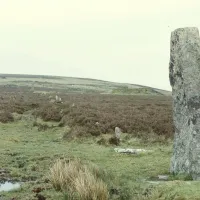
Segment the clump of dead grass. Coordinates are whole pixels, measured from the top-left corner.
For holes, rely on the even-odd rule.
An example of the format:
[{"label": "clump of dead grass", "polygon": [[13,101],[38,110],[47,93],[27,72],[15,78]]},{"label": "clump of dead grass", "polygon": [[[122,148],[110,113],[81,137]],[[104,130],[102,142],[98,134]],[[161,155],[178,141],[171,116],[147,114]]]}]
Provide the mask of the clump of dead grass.
[{"label": "clump of dead grass", "polygon": [[72,198],[75,196],[82,200],[107,200],[109,197],[108,189],[106,183],[101,179],[102,174],[98,168],[95,165],[91,164],[86,164],[82,162],[79,160],[72,160],[66,161],[58,159],[55,163],[50,169],[50,171],[49,178],[54,188],[59,191],[67,192],[70,197]]}]

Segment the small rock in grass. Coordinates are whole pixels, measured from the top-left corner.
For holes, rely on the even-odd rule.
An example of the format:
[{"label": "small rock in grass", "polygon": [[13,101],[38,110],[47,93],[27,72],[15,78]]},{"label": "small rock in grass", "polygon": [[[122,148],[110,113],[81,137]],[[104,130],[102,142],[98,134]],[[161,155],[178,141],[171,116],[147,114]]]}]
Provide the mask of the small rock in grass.
[{"label": "small rock in grass", "polygon": [[158,175],[158,179],[160,180],[167,181],[169,177],[166,175]]}]

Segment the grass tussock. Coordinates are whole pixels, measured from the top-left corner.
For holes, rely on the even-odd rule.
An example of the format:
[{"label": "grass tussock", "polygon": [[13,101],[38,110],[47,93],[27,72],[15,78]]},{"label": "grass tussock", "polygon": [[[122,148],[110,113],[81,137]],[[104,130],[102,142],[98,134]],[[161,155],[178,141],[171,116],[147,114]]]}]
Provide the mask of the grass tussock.
[{"label": "grass tussock", "polygon": [[79,160],[75,160],[71,161],[71,160],[67,162],[59,159],[55,163],[50,170],[50,175],[49,175],[51,183],[56,190],[66,192],[68,195],[70,199],[72,199],[76,196],[78,199],[85,200],[107,200],[109,197],[108,189],[106,184],[101,178],[102,174],[98,168],[92,165],[88,165],[83,163]]}]

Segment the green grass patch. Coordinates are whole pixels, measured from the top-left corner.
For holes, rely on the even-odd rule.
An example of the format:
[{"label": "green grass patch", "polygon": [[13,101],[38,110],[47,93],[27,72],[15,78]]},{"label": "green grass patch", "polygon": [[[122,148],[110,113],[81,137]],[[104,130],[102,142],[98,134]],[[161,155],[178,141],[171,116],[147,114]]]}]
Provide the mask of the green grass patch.
[{"label": "green grass patch", "polygon": [[[177,177],[173,177],[172,181],[164,182],[160,184],[147,183],[147,179],[163,174],[169,174],[169,168],[172,149],[171,141],[167,144],[155,143],[144,143],[139,139],[130,137],[129,135],[124,134],[119,147],[126,148],[144,148],[153,152],[139,155],[130,155],[115,153],[114,146],[97,144],[98,138],[94,137],[90,137],[68,141],[61,138],[63,129],[58,127],[52,128],[45,131],[38,131],[37,127],[29,126],[25,126],[23,120],[9,124],[0,124],[0,131],[1,136],[0,145],[0,167],[9,171],[9,177],[20,182],[24,182],[20,190],[4,193],[2,193],[3,199],[8,200],[12,198],[21,199],[35,199],[36,193],[33,192],[35,188],[44,188],[40,194],[44,196],[48,199],[66,199],[68,195],[61,191],[56,191],[52,185],[48,180],[48,175],[51,167],[57,159],[79,159],[85,162],[89,162],[93,163],[110,175],[105,178],[104,182],[108,185],[108,189],[110,194],[110,199],[125,199],[123,200],[142,199],[198,199],[200,192],[198,188],[200,184],[199,182],[184,181]],[[180,179],[178,181],[174,179]]]}]

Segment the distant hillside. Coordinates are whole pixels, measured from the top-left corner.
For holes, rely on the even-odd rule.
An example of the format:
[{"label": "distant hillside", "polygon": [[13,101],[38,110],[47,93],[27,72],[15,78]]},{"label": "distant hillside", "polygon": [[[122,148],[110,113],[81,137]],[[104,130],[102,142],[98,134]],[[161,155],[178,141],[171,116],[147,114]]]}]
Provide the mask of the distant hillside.
[{"label": "distant hillside", "polygon": [[8,87],[22,89],[24,88],[34,90],[34,92],[54,92],[77,93],[94,93],[103,94],[126,95],[171,95],[170,91],[163,90],[149,87],[140,85],[124,83],[118,83],[112,82],[93,79],[82,78],[68,77],[55,76],[39,75],[32,75],[10,74],[0,74],[0,87]]}]

